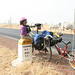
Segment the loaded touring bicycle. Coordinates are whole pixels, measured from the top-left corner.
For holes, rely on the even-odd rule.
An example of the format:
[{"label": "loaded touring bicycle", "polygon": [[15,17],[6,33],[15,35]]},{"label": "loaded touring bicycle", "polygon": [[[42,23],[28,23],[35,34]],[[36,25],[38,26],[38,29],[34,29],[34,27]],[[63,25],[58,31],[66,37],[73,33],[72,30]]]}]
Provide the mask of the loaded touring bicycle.
[{"label": "loaded touring bicycle", "polygon": [[[32,46],[32,52],[34,52],[34,47],[36,51],[37,49],[39,52],[39,53],[43,59],[43,60],[48,61],[50,61],[52,56],[52,52],[51,47],[54,46],[55,46],[55,47],[60,55],[64,58],[69,61],[69,63],[74,70],[75,68],[75,51],[73,50],[67,50],[68,48],[68,44],[72,43],[69,41],[70,42],[65,42],[61,36],[64,36],[62,34],[58,35],[57,33],[53,34],[53,32],[44,31],[40,33],[42,34],[38,34],[38,31],[40,28],[41,30],[41,24],[35,24],[35,25],[37,28],[37,33],[35,34],[34,34],[31,32],[28,33],[33,37],[34,40]],[[64,46],[66,47],[62,48],[59,46],[58,47],[58,43],[59,43],[62,42],[66,45]]]}]

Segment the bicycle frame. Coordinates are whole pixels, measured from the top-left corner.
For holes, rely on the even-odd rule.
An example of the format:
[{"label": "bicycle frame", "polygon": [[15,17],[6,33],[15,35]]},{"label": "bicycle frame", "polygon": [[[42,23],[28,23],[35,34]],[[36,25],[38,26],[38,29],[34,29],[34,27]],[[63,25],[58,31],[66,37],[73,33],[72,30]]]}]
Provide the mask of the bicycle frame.
[{"label": "bicycle frame", "polygon": [[[60,48],[56,43],[56,46],[58,50],[65,59],[67,59],[67,57],[65,57],[65,53],[68,54],[68,51],[66,49],[68,48],[66,44],[65,47],[66,48]],[[63,53],[62,53],[63,50],[65,52]],[[62,51],[61,51],[61,50],[62,50]]]}]

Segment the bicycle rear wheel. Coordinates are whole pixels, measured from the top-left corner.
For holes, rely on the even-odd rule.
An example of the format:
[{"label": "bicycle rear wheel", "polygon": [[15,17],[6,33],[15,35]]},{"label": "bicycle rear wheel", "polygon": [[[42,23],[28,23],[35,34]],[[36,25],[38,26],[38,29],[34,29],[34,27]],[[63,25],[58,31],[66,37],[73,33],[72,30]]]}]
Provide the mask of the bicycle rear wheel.
[{"label": "bicycle rear wheel", "polygon": [[71,51],[69,54],[71,59],[69,61],[70,66],[75,70],[75,51]]},{"label": "bicycle rear wheel", "polygon": [[43,50],[40,50],[39,53],[45,62],[46,61],[50,61],[50,60],[52,56],[52,52],[51,47],[47,46],[49,47],[47,47]]}]

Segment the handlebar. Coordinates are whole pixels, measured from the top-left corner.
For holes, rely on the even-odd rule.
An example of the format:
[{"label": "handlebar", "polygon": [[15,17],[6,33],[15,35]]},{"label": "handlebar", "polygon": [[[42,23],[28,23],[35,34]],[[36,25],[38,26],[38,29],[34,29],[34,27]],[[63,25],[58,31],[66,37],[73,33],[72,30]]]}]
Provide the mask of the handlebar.
[{"label": "handlebar", "polygon": [[61,41],[65,44],[67,43],[63,40]]},{"label": "handlebar", "polygon": [[63,34],[59,34],[59,36],[56,32],[55,34],[58,39],[60,36],[63,36]]},{"label": "handlebar", "polygon": [[61,41],[66,45],[70,44],[71,42],[70,41],[66,42],[63,40]]},{"label": "handlebar", "polygon": [[[70,44],[71,42],[70,41],[66,42],[63,40],[61,41],[66,45]],[[56,32],[55,34],[58,39],[60,36],[63,36],[63,34],[59,34],[59,36]]]}]

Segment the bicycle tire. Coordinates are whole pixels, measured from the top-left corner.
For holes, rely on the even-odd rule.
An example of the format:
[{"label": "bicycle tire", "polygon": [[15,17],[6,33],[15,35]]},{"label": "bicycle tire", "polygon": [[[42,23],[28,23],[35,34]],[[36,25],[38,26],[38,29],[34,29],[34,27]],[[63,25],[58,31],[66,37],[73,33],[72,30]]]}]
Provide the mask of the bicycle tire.
[{"label": "bicycle tire", "polygon": [[50,61],[52,56],[52,51],[50,45],[44,44],[48,46],[45,46],[44,50],[40,50],[39,53],[45,62],[46,61]]},{"label": "bicycle tire", "polygon": [[34,47],[32,47],[32,53],[34,53]]},{"label": "bicycle tire", "polygon": [[72,51],[68,54],[70,55],[72,59],[70,60],[69,61],[70,66],[75,70],[75,51]]}]

